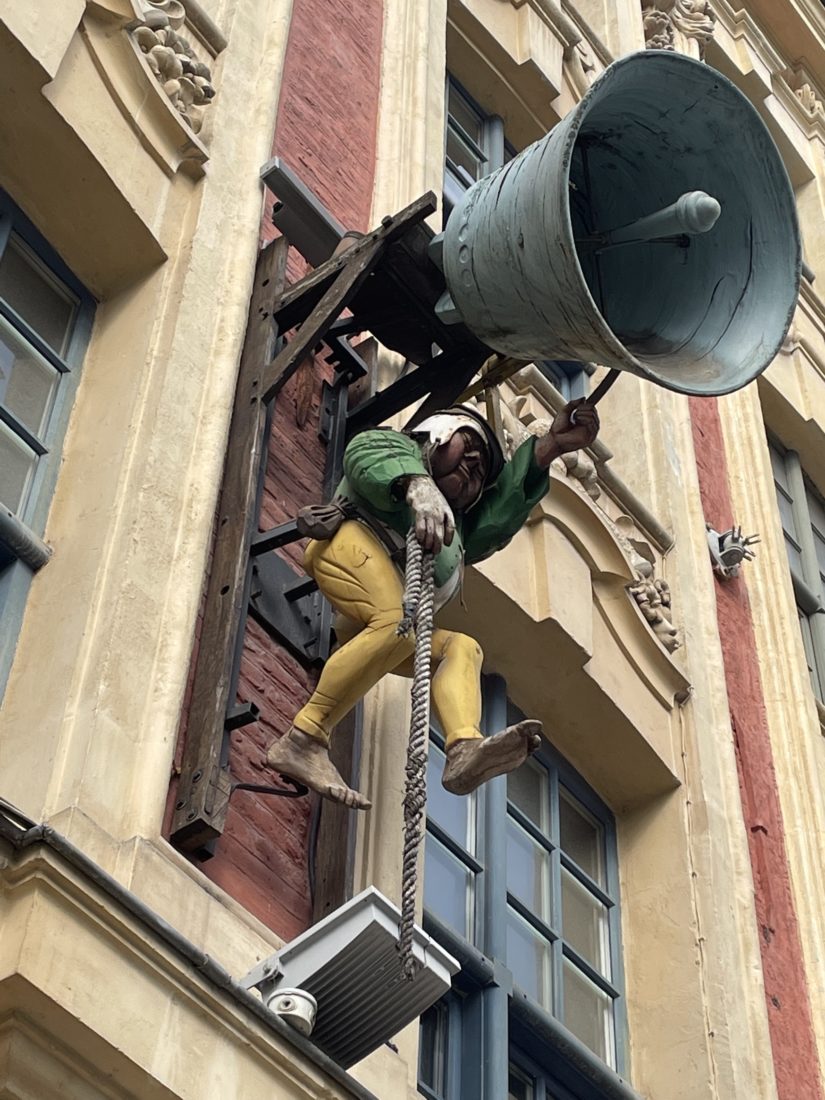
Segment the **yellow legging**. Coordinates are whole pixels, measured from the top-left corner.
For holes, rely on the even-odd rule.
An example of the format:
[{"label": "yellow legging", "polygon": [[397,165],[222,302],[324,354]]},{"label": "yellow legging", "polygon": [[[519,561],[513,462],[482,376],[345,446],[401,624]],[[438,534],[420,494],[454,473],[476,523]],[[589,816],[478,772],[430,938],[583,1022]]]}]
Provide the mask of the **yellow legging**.
[{"label": "yellow legging", "polygon": [[[403,586],[399,573],[381,542],[367,527],[356,521],[346,521],[330,541],[310,541],[304,560],[305,569],[337,611],[343,615],[352,634],[326,662],[314,694],[293,720],[295,727],[327,743],[334,727],[387,672],[411,677],[415,641],[412,634],[404,638],[395,633],[402,618]],[[480,737],[479,726],[481,715],[480,675],[483,657],[479,644],[465,635],[437,628],[433,634],[432,659],[435,669],[432,679],[432,702],[448,746],[456,740]]]}]

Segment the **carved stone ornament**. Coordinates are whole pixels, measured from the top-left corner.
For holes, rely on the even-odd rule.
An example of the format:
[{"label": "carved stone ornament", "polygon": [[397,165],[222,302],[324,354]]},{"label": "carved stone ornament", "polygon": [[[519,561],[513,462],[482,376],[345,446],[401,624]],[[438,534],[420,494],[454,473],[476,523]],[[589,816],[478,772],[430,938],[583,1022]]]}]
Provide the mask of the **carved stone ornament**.
[{"label": "carved stone ornament", "polygon": [[[671,15],[671,19],[676,35],[676,47],[683,52],[696,56],[703,61],[707,44],[713,36],[717,19],[716,15],[711,6],[710,0],[675,0]],[[683,38],[685,42],[679,42],[679,36]]]},{"label": "carved stone ornament", "polygon": [[671,596],[668,582],[655,576],[655,556],[649,543],[640,537],[631,516],[624,515],[609,523],[625,552],[637,579],[628,586],[628,591],[639,607],[643,616],[656,636],[667,651],[672,653],[682,645],[678,629],[672,621]]},{"label": "carved stone ornament", "polygon": [[147,63],[172,105],[196,134],[201,130],[205,110],[216,94],[209,67],[197,57],[191,43],[178,29],[185,25],[186,13],[180,0],[137,0],[139,19],[130,30],[131,35],[146,59]]},{"label": "carved stone ornament", "polygon": [[651,6],[644,6],[643,11],[643,22],[646,48],[652,49],[675,50],[674,41],[674,30],[669,14],[661,9]]},{"label": "carved stone ornament", "polygon": [[822,103],[813,87],[809,83],[804,82],[795,90],[795,94],[809,114],[814,117],[825,118],[825,108]]},{"label": "carved stone ornament", "polygon": [[643,0],[643,18],[646,48],[678,51],[703,61],[707,43],[713,36],[717,19],[709,0],[674,0],[672,6],[665,4],[661,7],[656,6],[654,0]]},{"label": "carved stone ornament", "polygon": [[674,652],[681,644],[677,629],[671,621],[671,599],[669,587],[666,581],[662,579],[642,580],[631,586],[629,590],[655,635],[668,652]]}]

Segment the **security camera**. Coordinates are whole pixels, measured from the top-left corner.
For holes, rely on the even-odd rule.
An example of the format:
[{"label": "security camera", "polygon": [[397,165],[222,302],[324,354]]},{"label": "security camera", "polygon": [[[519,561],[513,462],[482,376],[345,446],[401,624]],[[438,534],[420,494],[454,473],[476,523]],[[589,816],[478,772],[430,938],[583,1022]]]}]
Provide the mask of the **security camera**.
[{"label": "security camera", "polygon": [[277,989],[267,998],[266,1003],[267,1008],[302,1034],[308,1037],[312,1032],[315,1022],[317,1010],[317,1002],[311,994],[301,989]]}]

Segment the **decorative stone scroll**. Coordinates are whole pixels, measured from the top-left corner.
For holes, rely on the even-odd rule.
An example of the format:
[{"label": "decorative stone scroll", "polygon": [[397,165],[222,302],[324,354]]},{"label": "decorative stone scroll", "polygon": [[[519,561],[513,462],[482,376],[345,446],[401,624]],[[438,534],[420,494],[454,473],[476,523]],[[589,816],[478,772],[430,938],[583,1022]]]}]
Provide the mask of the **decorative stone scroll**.
[{"label": "decorative stone scroll", "polygon": [[668,13],[654,6],[644,5],[643,10],[643,22],[646,48],[653,49],[675,50],[674,39],[674,29]]},{"label": "decorative stone scroll", "polygon": [[809,119],[822,124],[825,120],[825,106],[822,89],[818,85],[813,75],[802,64],[792,67],[787,67],[780,74],[783,81],[791,91]]},{"label": "decorative stone scroll", "polygon": [[708,41],[713,37],[717,18],[709,0],[673,0],[672,5],[663,0],[658,4],[653,0],[644,0],[642,5],[645,39],[647,48],[673,50],[703,61]]},{"label": "decorative stone scroll", "polygon": [[186,23],[186,11],[180,0],[135,0],[140,20],[130,28],[131,36],[145,57],[148,65],[174,108],[196,134],[201,130],[206,109],[216,94],[209,66],[198,57],[190,40],[179,31]]}]

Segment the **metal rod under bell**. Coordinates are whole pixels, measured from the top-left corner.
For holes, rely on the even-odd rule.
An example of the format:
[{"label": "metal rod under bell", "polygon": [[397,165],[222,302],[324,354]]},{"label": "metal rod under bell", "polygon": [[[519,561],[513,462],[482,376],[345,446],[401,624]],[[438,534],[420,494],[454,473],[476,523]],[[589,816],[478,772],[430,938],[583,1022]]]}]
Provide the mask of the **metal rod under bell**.
[{"label": "metal rod under bell", "polygon": [[[610,369],[594,391],[586,398],[584,403],[592,407],[596,405],[604,396],[613,385],[622,372],[617,369]],[[576,410],[573,410],[570,418],[571,424],[576,425]]]}]

